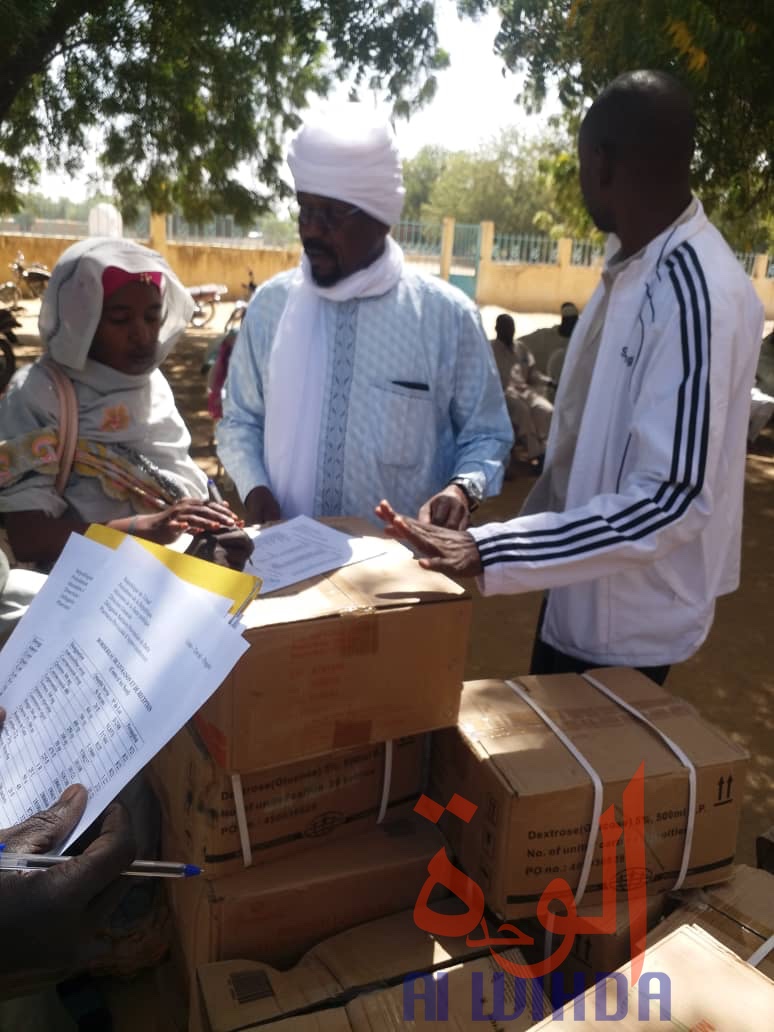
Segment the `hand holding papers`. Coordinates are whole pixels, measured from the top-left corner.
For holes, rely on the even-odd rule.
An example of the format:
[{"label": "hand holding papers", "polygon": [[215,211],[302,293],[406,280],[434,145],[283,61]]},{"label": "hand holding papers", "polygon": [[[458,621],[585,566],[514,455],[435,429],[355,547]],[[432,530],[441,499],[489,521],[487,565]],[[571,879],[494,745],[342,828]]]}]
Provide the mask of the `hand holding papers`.
[{"label": "hand holding papers", "polygon": [[[84,783],[90,795],[85,813],[63,848],[75,839],[219,686],[248,646],[228,614],[258,588],[254,579],[171,553],[170,563],[185,565],[186,581],[136,540],[127,537],[116,550],[73,534],[48,580],[0,654],[0,703],[8,712],[0,740],[0,826],[10,827],[51,804],[69,783]],[[242,594],[215,593],[197,584],[194,571],[203,567],[214,576],[232,575]]]}]

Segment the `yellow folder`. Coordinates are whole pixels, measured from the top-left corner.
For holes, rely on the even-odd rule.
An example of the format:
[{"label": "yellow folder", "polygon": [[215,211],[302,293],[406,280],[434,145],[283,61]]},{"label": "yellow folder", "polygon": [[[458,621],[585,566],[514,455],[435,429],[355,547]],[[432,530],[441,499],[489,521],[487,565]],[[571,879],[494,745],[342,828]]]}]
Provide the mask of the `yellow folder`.
[{"label": "yellow folder", "polygon": [[[235,613],[243,609],[249,601],[257,595],[262,583],[260,578],[169,549],[164,546],[136,536],[135,541],[146,549],[181,579],[196,586],[202,587],[222,597],[233,599],[229,612]],[[87,537],[113,549],[117,548],[128,535],[102,524],[91,524],[86,533]]]}]

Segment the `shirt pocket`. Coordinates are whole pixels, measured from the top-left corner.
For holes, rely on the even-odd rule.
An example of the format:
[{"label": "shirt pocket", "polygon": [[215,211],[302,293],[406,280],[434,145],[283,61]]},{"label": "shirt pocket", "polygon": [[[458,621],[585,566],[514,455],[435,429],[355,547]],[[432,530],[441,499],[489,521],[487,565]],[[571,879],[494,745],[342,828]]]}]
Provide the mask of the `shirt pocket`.
[{"label": "shirt pocket", "polygon": [[388,384],[371,384],[369,401],[371,425],[377,459],[384,465],[410,467],[417,465],[431,446],[432,402],[429,391]]}]

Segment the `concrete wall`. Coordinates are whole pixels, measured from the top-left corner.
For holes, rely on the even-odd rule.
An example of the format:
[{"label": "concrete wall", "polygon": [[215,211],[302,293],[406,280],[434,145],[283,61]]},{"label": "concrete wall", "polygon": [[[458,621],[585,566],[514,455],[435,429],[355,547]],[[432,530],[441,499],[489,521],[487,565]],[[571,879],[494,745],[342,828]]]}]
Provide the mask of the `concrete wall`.
[{"label": "concrete wall", "polygon": [[[157,227],[153,224],[150,245],[164,256],[186,286],[217,282],[228,285],[229,299],[241,298],[244,293],[243,285],[248,279],[248,270],[252,268],[256,284],[261,283],[279,272],[297,266],[299,259],[299,249],[243,248],[216,245],[167,242],[165,236],[153,232]],[[76,241],[71,238],[0,234],[0,281],[13,278],[8,264],[14,260],[18,251],[24,253],[27,262],[44,262],[51,270],[63,251]]]},{"label": "concrete wall", "polygon": [[0,234],[0,282],[13,278],[13,274],[8,267],[10,263],[14,261],[18,252],[22,252],[25,256],[26,263],[41,262],[47,265],[51,269],[63,251],[77,240],[72,238],[58,237],[43,237],[24,235],[14,235]]},{"label": "concrete wall", "polygon": [[[572,242],[569,238],[558,240],[558,264],[525,264],[496,262],[491,261],[492,223],[482,223],[481,246],[476,299],[480,305],[498,306],[521,312],[549,312],[558,314],[562,303],[569,300],[582,309],[596,288],[600,275],[600,265],[590,267],[571,264]],[[757,255],[751,279],[754,288],[764,307],[766,320],[774,320],[774,278],[766,276],[770,260],[768,255]]]},{"label": "concrete wall", "polygon": [[[587,303],[598,283],[600,274],[600,268],[571,265],[572,240],[563,239],[558,242],[558,264],[526,264],[494,262],[482,253],[479,264],[476,299],[479,304],[499,306],[522,312],[545,312],[558,313],[562,302],[571,301],[581,308]],[[482,243],[485,238],[482,232]]]},{"label": "concrete wall", "polygon": [[[481,305],[501,306],[514,311],[558,313],[562,302],[571,301],[581,308],[587,303],[599,280],[600,268],[571,265],[572,242],[566,238],[559,241],[557,265],[491,262],[492,223],[483,223],[476,300]],[[278,272],[295,267],[299,259],[299,249],[243,248],[209,244],[167,242],[164,217],[153,217],[150,244],[165,256],[184,284],[191,286],[213,282],[226,283],[232,300],[243,296],[249,268],[253,270],[255,281],[260,284]],[[0,281],[11,278],[9,264],[21,250],[28,262],[40,261],[52,268],[63,251],[75,241],[71,238],[0,234]],[[767,277],[769,257],[761,255],[756,258],[752,279],[753,285],[764,306],[767,320],[774,320],[774,278]],[[439,268],[448,275],[454,226],[453,220],[444,220],[444,245]],[[437,273],[439,258],[425,259],[408,256],[409,263],[427,265],[428,272]]]}]

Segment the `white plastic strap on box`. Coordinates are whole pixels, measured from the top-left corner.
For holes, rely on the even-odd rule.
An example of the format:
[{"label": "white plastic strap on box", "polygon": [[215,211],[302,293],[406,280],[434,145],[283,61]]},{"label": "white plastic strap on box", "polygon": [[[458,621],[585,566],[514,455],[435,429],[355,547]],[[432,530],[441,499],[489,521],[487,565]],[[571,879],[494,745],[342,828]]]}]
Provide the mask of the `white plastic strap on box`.
[{"label": "white plastic strap on box", "polygon": [[589,674],[580,675],[590,684],[656,734],[673,753],[688,771],[689,785],[689,799],[687,815],[685,840],[681,864],[677,879],[670,892],[681,888],[688,871],[695,823],[697,798],[697,781],[696,768],[692,760],[678,744],[633,706],[622,699],[611,689]]},{"label": "white plastic strap on box", "polygon": [[231,781],[238,829],[244,865],[248,868],[252,863],[252,852],[246,815],[240,774],[236,773],[231,775]]},{"label": "white plastic strap on box", "polygon": [[393,763],[393,744],[392,740],[388,740],[384,746],[384,770],[382,788],[382,794],[377,819],[377,824],[382,824],[386,815],[390,800]]},{"label": "white plastic strap on box", "polygon": [[757,967],[774,949],[774,935],[772,935],[748,958],[747,963],[753,967]]},{"label": "white plastic strap on box", "polygon": [[578,906],[586,890],[595,851],[603,800],[603,782],[590,763],[562,729],[558,726],[519,683],[511,681],[506,681],[507,686],[526,703],[555,734],[589,775],[594,789],[594,798],[588,843],[575,895],[575,902]]},{"label": "white plastic strap on box", "polygon": [[[252,851],[245,809],[241,778],[240,774],[236,773],[231,775],[231,782],[237,823],[244,865],[247,867],[252,865]],[[390,800],[393,763],[393,741],[386,741],[385,746],[382,792],[377,819],[377,824],[382,824],[386,815]]]}]

